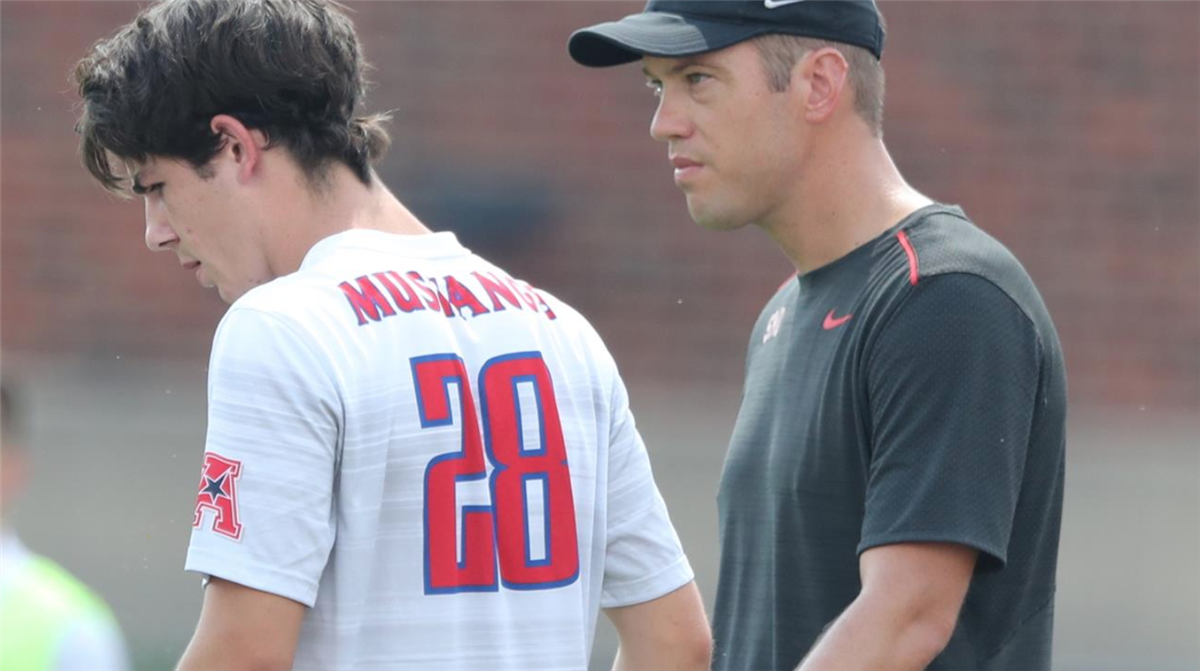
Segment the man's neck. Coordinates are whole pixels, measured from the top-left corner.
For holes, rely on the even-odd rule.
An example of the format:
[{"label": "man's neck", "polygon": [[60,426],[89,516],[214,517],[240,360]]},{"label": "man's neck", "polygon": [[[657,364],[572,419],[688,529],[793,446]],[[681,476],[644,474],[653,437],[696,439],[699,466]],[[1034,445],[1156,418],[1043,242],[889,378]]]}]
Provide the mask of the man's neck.
[{"label": "man's neck", "polygon": [[794,194],[774,217],[761,225],[786,254],[802,275],[833,262],[880,235],[913,212],[934,202],[905,183],[880,139],[873,138],[857,144],[856,151],[846,151],[844,147],[817,147],[809,164],[815,166],[798,184]]},{"label": "man's neck", "polygon": [[272,266],[277,276],[288,274],[298,269],[309,249],[323,238],[352,229],[376,230],[401,235],[418,235],[432,233],[373,174],[371,185],[365,185],[347,168],[337,166],[331,170],[328,183],[318,192],[306,190],[281,198],[281,207],[291,215],[284,220],[286,229],[275,230],[277,236],[270,248],[278,251],[273,255]]}]

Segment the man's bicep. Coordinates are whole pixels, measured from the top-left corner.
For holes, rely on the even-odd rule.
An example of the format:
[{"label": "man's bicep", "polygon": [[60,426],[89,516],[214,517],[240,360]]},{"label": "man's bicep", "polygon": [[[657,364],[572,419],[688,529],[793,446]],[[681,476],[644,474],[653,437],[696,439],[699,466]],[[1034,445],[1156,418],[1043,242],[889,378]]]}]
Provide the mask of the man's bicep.
[{"label": "man's bicep", "polygon": [[299,602],[214,577],[206,587],[200,619],[194,637],[179,665],[179,671],[189,671],[193,669],[291,668],[306,608]]},{"label": "man's bicep", "polygon": [[965,596],[973,574],[979,551],[972,547],[950,543],[899,543],[875,547],[862,553],[859,564],[864,593],[883,591],[903,600],[924,603],[944,609],[952,608],[955,616]]},{"label": "man's bicep", "polygon": [[605,608],[604,613],[623,638],[637,636],[656,637],[656,631],[699,626],[708,626],[699,592],[694,582],[689,582],[683,586],[667,594],[645,602],[619,607]]},{"label": "man's bicep", "polygon": [[672,669],[709,669],[711,662],[711,635],[700,594],[694,582],[688,582],[684,586],[652,600],[628,606],[604,609],[605,613],[617,631],[621,647],[614,670],[651,668]]}]

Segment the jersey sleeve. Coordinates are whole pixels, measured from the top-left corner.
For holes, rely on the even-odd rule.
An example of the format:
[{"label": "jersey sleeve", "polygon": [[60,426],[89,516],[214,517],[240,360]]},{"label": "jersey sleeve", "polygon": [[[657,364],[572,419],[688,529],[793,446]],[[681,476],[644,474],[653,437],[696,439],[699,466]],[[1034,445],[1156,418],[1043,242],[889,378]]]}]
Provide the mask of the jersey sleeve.
[{"label": "jersey sleeve", "polygon": [[981,571],[1003,567],[1023,475],[1040,372],[1040,346],[1034,324],[1012,299],[985,278],[967,274],[948,274],[923,279],[881,332],[865,359],[872,429],[871,452],[860,553],[872,547],[901,542],[951,542],[979,549]]},{"label": "jersey sleeve", "polygon": [[609,451],[609,469],[607,541],[601,602],[603,608],[627,606],[652,600],[678,589],[694,579],[694,574],[668,515],[665,503],[654,481],[647,452],[631,413],[626,389],[618,376],[615,383],[611,408],[613,418]]},{"label": "jersey sleeve", "polygon": [[224,318],[216,334],[209,368],[208,423],[204,465],[185,569],[221,578],[312,606],[336,534],[333,505],[341,407],[335,376],[306,335],[274,314],[235,306]]}]

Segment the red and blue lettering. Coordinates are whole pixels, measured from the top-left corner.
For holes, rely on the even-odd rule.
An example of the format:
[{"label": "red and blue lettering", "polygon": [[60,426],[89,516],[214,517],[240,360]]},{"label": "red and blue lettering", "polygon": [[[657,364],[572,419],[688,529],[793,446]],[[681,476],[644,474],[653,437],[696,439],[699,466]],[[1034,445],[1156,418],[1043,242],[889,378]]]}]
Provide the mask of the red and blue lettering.
[{"label": "red and blue lettering", "polygon": [[[574,504],[562,428],[549,371],[539,352],[525,352],[493,358],[484,365],[479,376],[483,438],[462,359],[452,353],[414,358],[412,364],[422,428],[458,424],[462,435],[462,449],[435,457],[427,466],[425,480],[425,590],[427,594],[498,590],[500,582],[508,589],[526,590],[549,589],[574,583],[580,573]],[[463,506],[459,526],[456,484],[485,478],[484,446],[494,468],[489,482],[490,506]],[[460,414],[456,421],[451,412],[450,385],[457,385]],[[536,439],[525,435],[525,426],[536,427]],[[522,398],[531,401],[531,408],[522,408]],[[531,505],[530,490],[539,505]],[[541,525],[531,523],[539,514]]]},{"label": "red and blue lettering", "polygon": [[397,308],[406,313],[425,309],[412,286],[395,271],[375,272],[374,275],[389,293]]},{"label": "red and blue lettering", "polygon": [[[422,428],[431,428],[457,424],[461,427],[462,446],[459,451],[438,456],[427,465],[424,485],[425,593],[450,593],[466,591],[493,591],[497,590],[493,514],[490,506],[462,506],[461,540],[454,535],[458,525],[457,486],[460,482],[485,479],[486,471],[475,406],[462,359],[451,353],[412,359],[411,364],[417,393],[419,416]],[[451,385],[456,386],[460,416],[456,422],[451,413]],[[460,546],[462,560],[457,559]]]},{"label": "red and blue lettering", "polygon": [[363,275],[356,279],[357,289],[348,282],[342,281],[338,287],[344,292],[354,312],[360,326],[367,324],[369,319],[376,322],[387,316],[392,316],[396,314],[394,309],[368,276]]},{"label": "red and blue lettering", "polygon": [[416,271],[408,271],[406,274],[413,284],[425,297],[426,303],[431,310],[440,311],[446,316],[454,316],[454,312],[448,300],[437,285],[435,280],[426,280],[421,274]]},{"label": "red and blue lettering", "polygon": [[472,273],[493,303],[493,310],[498,312],[506,309],[500,299],[502,297],[514,308],[523,309],[513,289],[505,286],[491,273],[484,273],[476,271]]},{"label": "red and blue lettering", "polygon": [[[494,358],[480,372],[481,403],[485,424],[485,447],[494,468],[490,482],[495,511],[501,577],[505,587],[513,589],[545,589],[569,584],[577,578],[579,565],[574,503],[563,433],[549,372],[539,352],[525,352]],[[524,386],[531,392],[539,433],[533,449],[526,449],[528,437],[524,435],[523,418],[527,416],[520,399],[519,386]],[[542,529],[530,529],[529,484],[534,484],[535,495],[541,494]],[[534,558],[530,547],[535,533],[539,535],[544,547],[542,558]]]},{"label": "red and blue lettering", "polygon": [[473,316],[478,316],[489,312],[469,289],[452,275],[446,275],[444,279],[447,289],[448,300],[458,311],[461,316],[464,308],[470,309]]}]

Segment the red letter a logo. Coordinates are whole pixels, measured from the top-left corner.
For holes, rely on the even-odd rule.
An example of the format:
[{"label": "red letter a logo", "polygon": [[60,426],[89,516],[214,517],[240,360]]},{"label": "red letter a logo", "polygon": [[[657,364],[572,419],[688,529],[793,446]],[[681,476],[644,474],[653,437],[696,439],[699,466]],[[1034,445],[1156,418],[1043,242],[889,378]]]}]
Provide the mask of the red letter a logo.
[{"label": "red letter a logo", "polygon": [[236,483],[241,471],[241,462],[229,459],[208,451],[205,456],[194,515],[193,526],[198,528],[201,524],[205,509],[216,512],[212,530],[238,541],[243,528],[238,518]]}]

